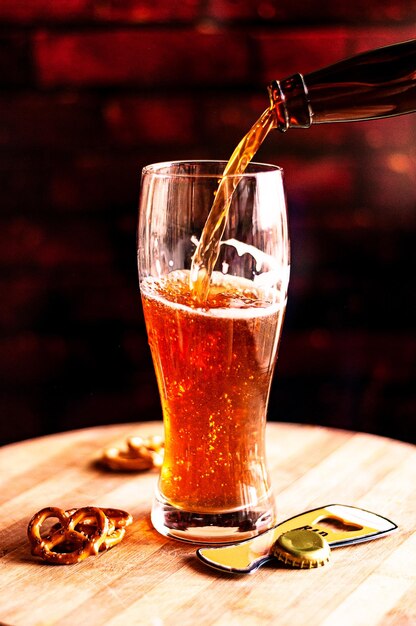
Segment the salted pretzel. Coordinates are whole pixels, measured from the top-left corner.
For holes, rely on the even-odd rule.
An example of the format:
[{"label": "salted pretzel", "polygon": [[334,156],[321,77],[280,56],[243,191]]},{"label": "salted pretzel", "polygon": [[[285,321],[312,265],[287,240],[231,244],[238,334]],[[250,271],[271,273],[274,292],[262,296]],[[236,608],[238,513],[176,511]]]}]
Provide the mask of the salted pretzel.
[{"label": "salted pretzel", "polygon": [[128,438],[126,442],[127,447],[124,450],[116,447],[111,447],[104,450],[99,460],[100,464],[112,470],[133,471],[142,471],[161,466],[163,462],[164,443],[162,437],[156,436],[145,438],[134,436]]},{"label": "salted pretzel", "polygon": [[[76,510],[73,514],[69,514],[65,511],[56,507],[46,507],[35,514],[30,521],[28,527],[28,537],[32,547],[32,554],[38,556],[47,561],[54,564],[72,564],[83,560],[92,554],[97,554],[107,535],[109,527],[109,520],[102,510],[96,507],[85,507]],[[41,527],[48,518],[58,518],[61,528],[43,538],[41,534]],[[87,518],[95,520],[95,527],[91,535],[87,537],[81,531],[75,530],[76,526]]]},{"label": "salted pretzel", "polygon": [[[126,527],[132,523],[133,519],[131,515],[125,511],[119,509],[109,508],[101,508],[108,519],[109,524],[106,538],[100,547],[100,551],[112,548],[122,540],[126,531]],[[89,517],[87,516],[75,526],[75,530],[82,533],[88,538],[92,537],[96,529],[96,521],[94,516]],[[58,522],[50,528],[50,533],[54,533],[62,528],[61,522]],[[77,509],[71,509],[64,511],[70,516],[74,514]]]},{"label": "salted pretzel", "polygon": [[[85,507],[78,509],[70,509],[65,511],[57,507],[46,507],[35,514],[29,522],[27,531],[33,554],[52,564],[73,564],[81,561],[91,555],[112,547],[121,541],[125,533],[126,528],[132,521],[131,515],[118,509],[101,509],[97,507]],[[47,536],[41,537],[41,527],[48,518],[55,518],[60,521],[51,527]]]}]

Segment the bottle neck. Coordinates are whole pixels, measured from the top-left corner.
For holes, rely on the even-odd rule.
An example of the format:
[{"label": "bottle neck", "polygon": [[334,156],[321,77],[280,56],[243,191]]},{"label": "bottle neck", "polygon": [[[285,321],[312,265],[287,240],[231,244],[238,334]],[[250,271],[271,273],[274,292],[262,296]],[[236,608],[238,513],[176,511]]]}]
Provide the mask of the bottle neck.
[{"label": "bottle neck", "polygon": [[313,111],[311,107],[308,89],[301,74],[296,74],[282,81],[274,80],[268,87],[269,94],[271,105],[275,107],[277,122],[277,128],[283,132],[291,128],[306,128],[310,127],[313,121]]},{"label": "bottle neck", "polygon": [[361,54],[305,76],[296,74],[281,81],[273,81],[269,86],[269,93],[272,105],[276,108],[277,128],[284,131],[290,128],[307,128],[313,124],[366,120],[388,117],[416,111],[416,40],[402,43]]}]

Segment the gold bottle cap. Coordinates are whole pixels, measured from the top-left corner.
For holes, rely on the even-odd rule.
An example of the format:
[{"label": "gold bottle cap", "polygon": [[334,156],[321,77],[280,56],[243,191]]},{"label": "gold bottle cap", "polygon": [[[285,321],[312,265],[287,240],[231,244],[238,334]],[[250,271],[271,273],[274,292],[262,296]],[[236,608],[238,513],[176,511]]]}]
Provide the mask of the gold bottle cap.
[{"label": "gold bottle cap", "polygon": [[330,547],[327,541],[319,534],[311,530],[298,529],[289,531],[279,536],[273,547],[273,554],[279,560],[293,567],[300,568],[309,568],[318,567],[324,565],[329,561],[330,551]]}]

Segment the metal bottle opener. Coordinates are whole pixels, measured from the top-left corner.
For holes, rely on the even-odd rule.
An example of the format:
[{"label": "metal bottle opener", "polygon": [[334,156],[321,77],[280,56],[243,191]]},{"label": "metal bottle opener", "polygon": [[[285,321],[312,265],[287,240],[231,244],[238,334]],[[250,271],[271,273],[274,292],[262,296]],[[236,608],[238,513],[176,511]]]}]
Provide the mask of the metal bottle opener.
[{"label": "metal bottle opener", "polygon": [[207,547],[198,549],[196,554],[203,563],[213,568],[224,572],[242,574],[254,572],[262,565],[274,558],[272,549],[279,536],[288,531],[298,529],[304,529],[313,531],[324,537],[331,548],[342,547],[378,538],[390,533],[397,529],[397,525],[391,521],[377,514],[352,506],[334,504],[315,509],[293,517],[277,525],[264,533],[253,538],[231,545],[216,547]]}]

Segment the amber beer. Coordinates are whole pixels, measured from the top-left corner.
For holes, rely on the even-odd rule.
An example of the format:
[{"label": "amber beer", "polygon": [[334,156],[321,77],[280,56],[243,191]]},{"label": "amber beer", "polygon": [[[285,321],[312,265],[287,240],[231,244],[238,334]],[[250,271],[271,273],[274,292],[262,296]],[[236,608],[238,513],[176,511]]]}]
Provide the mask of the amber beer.
[{"label": "amber beer", "polygon": [[264,434],[267,404],[285,303],[274,303],[267,301],[264,294],[245,279],[213,274],[208,298],[203,308],[195,305],[189,286],[188,271],[174,272],[160,280],[150,279],[142,282],[141,289],[146,325],[160,392],[165,422],[165,457],[159,484],[160,493],[173,506],[188,512],[213,513],[238,511],[255,494],[258,514],[269,513],[270,487],[265,463]]}]

